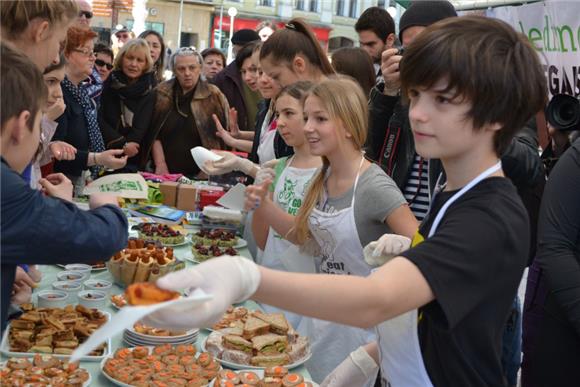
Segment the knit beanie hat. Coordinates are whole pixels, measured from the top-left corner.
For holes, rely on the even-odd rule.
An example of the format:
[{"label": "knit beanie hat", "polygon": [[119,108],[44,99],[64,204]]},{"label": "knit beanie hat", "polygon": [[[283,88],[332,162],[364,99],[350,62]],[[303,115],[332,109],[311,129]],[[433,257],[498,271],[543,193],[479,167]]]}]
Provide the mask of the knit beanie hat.
[{"label": "knit beanie hat", "polygon": [[402,43],[402,34],[405,29],[414,26],[428,26],[436,22],[449,17],[458,16],[452,4],[446,0],[426,0],[424,1],[416,1],[412,3],[402,16],[399,23],[399,38]]},{"label": "knit beanie hat", "polygon": [[253,30],[249,29],[243,29],[236,31],[232,36],[231,41],[233,45],[244,45],[255,40],[260,40],[260,38],[257,32]]}]

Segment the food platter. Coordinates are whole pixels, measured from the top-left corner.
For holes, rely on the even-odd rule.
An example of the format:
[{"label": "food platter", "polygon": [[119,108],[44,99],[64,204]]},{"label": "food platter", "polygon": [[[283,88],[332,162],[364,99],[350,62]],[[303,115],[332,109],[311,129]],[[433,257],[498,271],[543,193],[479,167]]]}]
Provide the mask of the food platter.
[{"label": "food platter", "polygon": [[[88,387],[91,385],[92,381],[92,377],[89,371],[82,367],[79,367],[79,369],[85,370],[88,375],[88,380],[85,381],[82,385],[82,387]],[[5,362],[0,362],[0,369],[5,369],[7,365],[8,361],[3,361]],[[32,364],[34,357],[27,357],[27,361],[28,359]],[[2,379],[5,381],[4,379],[8,376],[3,374]],[[18,358],[21,359],[25,359],[23,358]]]},{"label": "food platter", "polygon": [[[11,357],[24,358],[28,358],[33,356],[37,353],[31,352],[18,352],[11,350],[9,342],[9,333],[11,329],[11,325],[9,324],[4,333],[0,345],[0,353],[7,356]],[[81,358],[80,360],[96,362],[100,361],[110,355],[112,346],[111,340],[110,338],[106,341],[106,345],[103,351],[103,355],[93,355],[95,356],[88,355]],[[70,355],[58,354],[49,354],[59,359],[66,359],[70,358]],[[110,320],[111,316],[109,312],[103,311],[99,311],[107,317],[107,321]]]},{"label": "food platter", "polygon": [[[223,360],[216,357],[217,362],[218,361],[225,367],[237,370],[245,370],[243,369],[252,370],[263,370],[267,367],[261,367],[253,366],[246,364],[242,364],[236,363],[229,361]],[[311,350],[306,355],[300,359],[290,364],[284,365],[282,366],[289,369],[293,369],[298,367],[302,365],[310,359],[312,355]],[[206,353],[206,343],[209,336],[204,339],[204,340],[201,344],[201,350]],[[216,332],[211,333],[215,334]]]},{"label": "food platter", "polygon": [[[245,368],[243,369],[239,369],[235,372],[238,374],[241,374],[245,372],[250,372],[255,373],[260,379],[264,378],[265,373],[265,369],[253,369]],[[308,382],[312,384],[312,387],[321,387],[317,383],[309,379],[305,378],[304,377],[304,382]],[[209,386],[212,387],[216,386],[215,384],[215,380],[211,382]],[[289,367],[284,367],[287,368]]]},{"label": "food platter", "polygon": [[[102,360],[100,364],[100,369],[103,375],[112,383],[118,386],[125,387],[132,387],[133,384],[126,383],[117,379],[110,375],[105,371],[108,360],[113,360],[118,358],[116,353],[110,355]],[[151,355],[156,347],[154,346],[145,346],[140,348],[146,348]],[[221,369],[221,366],[218,367],[219,363],[213,362],[215,370],[215,375]],[[196,359],[195,362],[198,362],[201,354],[200,353],[196,353],[192,356]],[[132,353],[136,348],[124,348],[123,351]],[[172,372],[166,372],[170,374],[168,376],[175,376],[174,373],[171,375]],[[171,371],[170,366],[167,366],[167,370]],[[150,365],[155,366],[154,361]],[[215,376],[210,379],[210,382],[214,379]],[[163,372],[164,371],[158,372],[158,374]],[[210,383],[205,386],[211,385]],[[172,347],[173,350],[176,347]]]}]

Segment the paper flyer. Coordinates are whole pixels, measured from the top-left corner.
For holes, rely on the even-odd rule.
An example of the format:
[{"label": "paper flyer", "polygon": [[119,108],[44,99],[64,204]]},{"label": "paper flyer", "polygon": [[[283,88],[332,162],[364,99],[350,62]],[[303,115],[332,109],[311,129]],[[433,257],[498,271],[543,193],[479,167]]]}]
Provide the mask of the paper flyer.
[{"label": "paper flyer", "polygon": [[144,178],[140,175],[135,173],[136,174],[113,174],[102,177],[88,184],[83,191],[83,195],[90,195],[94,193],[106,193],[125,198],[134,199],[148,199],[148,185]]}]

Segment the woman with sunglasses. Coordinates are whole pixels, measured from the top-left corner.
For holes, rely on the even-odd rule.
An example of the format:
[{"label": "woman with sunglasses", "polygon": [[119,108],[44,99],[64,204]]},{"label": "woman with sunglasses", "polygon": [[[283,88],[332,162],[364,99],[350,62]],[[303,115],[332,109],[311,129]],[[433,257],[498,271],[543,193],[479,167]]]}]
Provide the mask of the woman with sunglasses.
[{"label": "woman with sunglasses", "polygon": [[85,183],[84,171],[89,169],[92,179],[97,178],[105,168],[118,169],[125,166],[128,157],[122,155],[122,150],[112,150],[106,151],[96,115],[96,106],[89,96],[86,88],[80,84],[92,74],[94,62],[93,41],[97,34],[91,30],[72,27],[68,30],[64,54],[66,60],[65,71],[65,78],[61,83],[64,102],[66,106],[65,112],[57,119],[58,125],[52,141],[64,141],[77,149],[76,157],[72,160],[66,160],[56,161],[54,167],[55,172],[60,172],[66,175],[74,184],[76,193],[80,193]]},{"label": "woman with sunglasses", "polygon": [[94,52],[96,57],[95,62],[95,68],[99,75],[103,83],[106,81],[112,71],[113,67],[113,61],[114,57],[112,49],[106,45],[102,43],[97,43],[94,47]]}]

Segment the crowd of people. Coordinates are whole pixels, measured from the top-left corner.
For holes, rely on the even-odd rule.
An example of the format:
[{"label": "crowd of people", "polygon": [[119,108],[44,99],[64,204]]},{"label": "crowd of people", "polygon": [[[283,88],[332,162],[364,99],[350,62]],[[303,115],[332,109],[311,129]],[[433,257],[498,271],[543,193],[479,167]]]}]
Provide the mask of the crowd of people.
[{"label": "crowd of people", "polygon": [[[145,318],[149,325],[178,329],[209,326],[233,303],[253,298],[267,311],[284,311],[291,324],[311,338],[312,357],[306,365],[314,380],[326,386],[516,386],[520,369],[522,386],[569,386],[580,377],[580,148],[573,134],[550,127],[551,141],[544,151],[549,164],[540,157],[536,116],[547,104],[546,78],[537,54],[528,40],[503,21],[477,16],[459,16],[447,0],[413,2],[402,16],[397,35],[393,18],[382,8],[370,7],[362,13],[355,26],[361,47],[338,49],[329,57],[306,22],[295,18],[284,24],[262,23],[254,30],[240,29],[231,38],[235,60],[228,64],[221,49],[182,47],[170,52],[160,33],[149,29],[136,37],[124,27],[115,31],[115,46],[99,41],[90,24],[93,14],[88,1],[7,0],[1,2],[1,170],[2,328],[42,275],[34,265],[104,260],[127,245],[128,222],[113,196],[92,194],[87,212],[72,204],[87,182],[109,173],[147,171],[158,175],[181,174],[196,180],[237,171],[253,179],[245,189],[246,233],[254,241],[253,260],[237,257],[218,258],[159,279],[158,287],[175,290],[201,288],[214,297],[203,306],[203,313],[164,308]],[[198,146],[217,151],[222,158],[198,167],[189,150]],[[517,292],[525,267],[530,267],[524,308]]]}]

